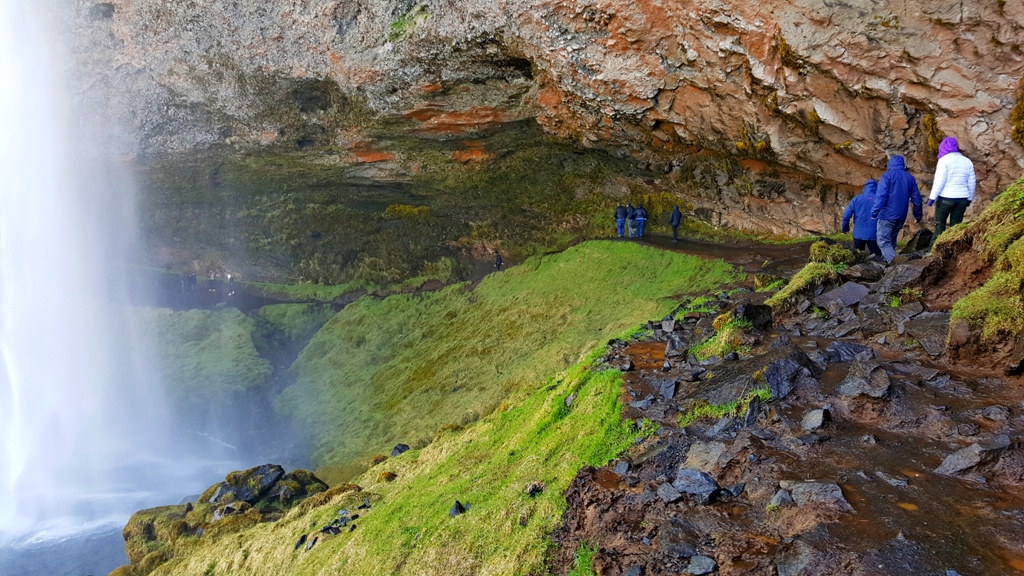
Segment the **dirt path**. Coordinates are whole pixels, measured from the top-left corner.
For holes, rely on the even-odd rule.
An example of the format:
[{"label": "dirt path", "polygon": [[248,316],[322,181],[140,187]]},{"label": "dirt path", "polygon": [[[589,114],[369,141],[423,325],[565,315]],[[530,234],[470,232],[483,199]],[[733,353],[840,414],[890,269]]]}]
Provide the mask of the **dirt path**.
[{"label": "dirt path", "polygon": [[[624,418],[648,418],[662,428],[607,467],[583,469],[569,489],[565,526],[553,536],[559,547],[555,573],[566,574],[580,542],[597,549],[593,568],[601,576],[682,574],[849,575],[985,575],[1024,573],[1024,449],[1024,382],[1018,379],[955,369],[930,340],[944,337],[944,313],[927,311],[918,302],[891,309],[879,288],[898,290],[889,276],[900,273],[894,267],[876,282],[867,282],[857,304],[831,306],[828,319],[822,311],[830,293],[810,297],[803,312],[776,319],[772,328],[743,335],[751,352],[728,358],[700,361],[685,352],[724,310],[757,317],[763,295],[748,293],[717,301],[714,312],[689,314],[675,322],[651,322],[649,337],[616,345],[606,359],[608,366],[624,369]],[[721,418],[705,418],[681,428],[678,417],[699,405],[725,404],[757,388],[769,388],[774,399],[763,404],[756,400]]]}]

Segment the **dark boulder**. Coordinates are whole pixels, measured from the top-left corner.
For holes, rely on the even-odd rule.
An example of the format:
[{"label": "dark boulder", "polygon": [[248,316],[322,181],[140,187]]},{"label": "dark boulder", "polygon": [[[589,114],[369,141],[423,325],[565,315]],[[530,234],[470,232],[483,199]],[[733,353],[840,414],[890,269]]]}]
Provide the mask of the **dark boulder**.
[{"label": "dark boulder", "polygon": [[945,353],[947,335],[949,323],[949,312],[924,312],[904,322],[906,332],[912,336],[930,356],[936,357]]},{"label": "dark boulder", "polygon": [[876,399],[883,399],[889,396],[891,388],[891,382],[887,371],[877,363],[867,360],[857,360],[851,364],[847,375],[840,384],[838,391],[840,395],[849,397],[866,396]]},{"label": "dark boulder", "polygon": [[847,512],[853,512],[853,508],[845,498],[840,487],[836,483],[824,482],[810,482],[780,481],[780,487],[789,491],[793,499],[798,506],[805,506],[809,504],[818,504]]},{"label": "dark boulder", "polygon": [[400,443],[394,447],[390,453],[391,457],[395,457],[400,455],[409,450],[410,450],[410,446]]},{"label": "dark boulder", "polygon": [[834,289],[824,293],[814,299],[816,305],[827,310],[832,314],[838,313],[841,309],[855,305],[865,298],[869,294],[870,290],[865,286],[859,283],[850,281]]},{"label": "dark boulder", "polygon": [[271,464],[265,464],[243,471],[237,471],[229,473],[224,482],[217,485],[213,495],[208,499],[209,503],[228,502],[236,500],[251,503],[258,500],[279,480],[285,475],[284,469],[279,465]]},{"label": "dark boulder", "polygon": [[698,533],[690,523],[681,517],[674,517],[663,523],[658,529],[658,544],[662,552],[671,557],[680,558],[689,558],[697,554],[696,543],[699,539]]},{"label": "dark boulder", "polygon": [[927,263],[927,260],[915,260],[904,264],[900,264],[890,267],[883,277],[878,283],[875,288],[878,293],[887,294],[895,293],[919,280]]},{"label": "dark boulder", "polygon": [[689,564],[686,569],[687,573],[693,576],[700,576],[714,572],[717,567],[716,563],[711,557],[700,555],[695,556],[691,557]]},{"label": "dark boulder", "polygon": [[453,518],[457,516],[466,512],[466,508],[460,501],[456,500],[452,506],[449,511],[449,516]]},{"label": "dark boulder", "polygon": [[981,464],[991,462],[1010,446],[1010,441],[1007,435],[1000,435],[988,442],[982,443],[975,443],[965,448],[959,450],[947,456],[939,467],[935,469],[936,474],[953,475],[975,467]]},{"label": "dark boulder", "polygon": [[868,354],[868,358],[873,358],[877,357],[877,353],[870,347],[860,344],[844,341],[834,341],[825,350],[825,360],[829,363],[836,363],[849,362],[855,359],[862,354]]},{"label": "dark boulder", "polygon": [[677,473],[675,480],[671,484],[672,488],[682,493],[691,495],[696,497],[701,504],[710,504],[715,498],[721,490],[716,481],[707,474],[699,470],[691,468],[681,468]]}]

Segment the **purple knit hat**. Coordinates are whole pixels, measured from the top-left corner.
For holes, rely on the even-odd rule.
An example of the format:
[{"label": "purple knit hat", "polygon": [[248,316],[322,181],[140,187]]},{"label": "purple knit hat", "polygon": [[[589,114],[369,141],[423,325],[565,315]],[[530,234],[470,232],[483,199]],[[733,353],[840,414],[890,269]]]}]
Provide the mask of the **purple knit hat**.
[{"label": "purple knit hat", "polygon": [[940,143],[938,150],[938,158],[942,159],[941,158],[945,155],[952,152],[958,152],[958,145],[956,139],[953,137],[945,137]]}]

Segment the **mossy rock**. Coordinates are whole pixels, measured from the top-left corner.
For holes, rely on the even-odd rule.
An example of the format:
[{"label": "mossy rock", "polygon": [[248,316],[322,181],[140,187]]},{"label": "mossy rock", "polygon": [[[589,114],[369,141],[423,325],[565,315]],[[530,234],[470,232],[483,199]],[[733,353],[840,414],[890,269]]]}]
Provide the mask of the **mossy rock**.
[{"label": "mossy rock", "polygon": [[134,571],[141,576],[147,575],[152,572],[161,565],[165,563],[170,559],[172,555],[165,547],[164,549],[147,554],[137,566]]},{"label": "mossy rock", "polygon": [[843,264],[850,265],[856,263],[858,259],[857,255],[852,251],[838,244],[821,241],[817,241],[812,244],[810,248],[810,261],[814,262],[832,264]]},{"label": "mossy rock", "polygon": [[129,564],[118,567],[111,571],[108,576],[140,576],[138,572],[136,572],[133,566]]}]

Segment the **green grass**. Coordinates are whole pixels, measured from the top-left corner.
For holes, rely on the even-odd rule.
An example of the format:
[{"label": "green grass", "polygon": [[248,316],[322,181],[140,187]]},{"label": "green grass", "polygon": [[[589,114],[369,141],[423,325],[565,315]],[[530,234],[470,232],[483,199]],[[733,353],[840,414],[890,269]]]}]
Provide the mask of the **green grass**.
[{"label": "green grass", "polygon": [[283,284],[260,282],[239,282],[239,284],[246,285],[263,294],[270,296],[279,295],[291,300],[297,301],[330,302],[346,294],[363,290],[370,291],[375,290],[379,287],[367,281],[354,281],[339,285],[327,285],[311,283]]},{"label": "green grass", "polygon": [[[198,574],[216,562],[216,573],[242,576],[257,574],[289,574],[298,576],[320,574],[372,575],[443,574],[447,576],[543,574],[550,533],[560,522],[567,503],[564,494],[576,472],[585,465],[605,465],[641,434],[630,421],[621,420],[619,398],[622,374],[613,370],[594,371],[590,366],[599,351],[546,384],[534,382],[534,392],[517,394],[498,411],[461,431],[442,433],[431,445],[387,460],[356,480],[364,491],[339,495],[317,507],[299,506],[276,523],[256,525],[237,534],[177,540],[177,555],[161,568],[160,574]],[[325,538],[310,552],[294,552],[292,546],[301,533],[311,533],[331,520],[341,507],[352,511],[368,496],[373,508],[361,512],[356,531]],[[447,512],[456,499],[470,506],[467,512],[452,519]],[[533,481],[544,484],[542,493],[529,497],[524,488]],[[376,480],[384,470],[397,475],[391,483]],[[575,400],[566,407],[566,398],[572,394]]]},{"label": "green grass", "polygon": [[663,316],[674,307],[671,296],[709,291],[741,277],[729,265],[623,242],[597,241],[584,243],[559,254],[532,258],[520,265],[485,278],[473,291],[462,284],[422,295],[402,294],[380,299],[365,298],[345,308],[317,333],[292,367],[297,381],[280,396],[277,407],[306,429],[321,476],[333,482],[362,471],[375,453],[386,453],[399,441],[416,447],[425,445],[443,424],[465,425],[492,411],[512,392],[526,389],[579,360],[585,354],[644,321]]},{"label": "green grass", "polygon": [[593,576],[594,572],[592,566],[593,557],[596,553],[596,549],[590,547],[586,544],[581,542],[574,554],[574,564],[573,568],[568,574],[568,576]]},{"label": "green grass", "polygon": [[771,392],[766,388],[756,388],[748,392],[740,398],[732,402],[720,405],[703,403],[697,403],[691,406],[679,416],[679,426],[685,427],[700,419],[718,419],[728,415],[735,415],[746,410],[752,401],[756,398],[763,402],[772,400]]}]

